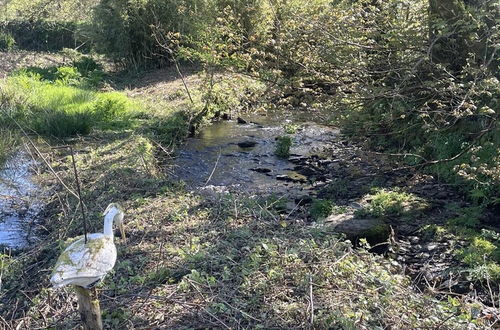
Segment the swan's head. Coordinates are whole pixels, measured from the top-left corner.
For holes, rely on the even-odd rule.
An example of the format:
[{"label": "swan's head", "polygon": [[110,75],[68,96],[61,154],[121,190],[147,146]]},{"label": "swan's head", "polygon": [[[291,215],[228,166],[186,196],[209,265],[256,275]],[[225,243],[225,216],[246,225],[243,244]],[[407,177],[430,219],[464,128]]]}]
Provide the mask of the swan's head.
[{"label": "swan's head", "polygon": [[109,215],[109,216],[113,216],[113,223],[116,223],[119,227],[121,234],[122,240],[126,241],[123,218],[124,218],[124,212],[121,206],[117,203],[110,203],[107,207],[103,214],[105,217]]}]

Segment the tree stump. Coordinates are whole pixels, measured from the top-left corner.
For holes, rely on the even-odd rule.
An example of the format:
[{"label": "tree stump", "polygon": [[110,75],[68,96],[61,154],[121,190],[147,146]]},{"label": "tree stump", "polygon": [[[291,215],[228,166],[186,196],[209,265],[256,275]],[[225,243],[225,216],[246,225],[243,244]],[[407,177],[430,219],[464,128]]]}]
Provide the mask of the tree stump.
[{"label": "tree stump", "polygon": [[88,330],[103,330],[99,301],[97,298],[97,294],[92,295],[91,291],[80,286],[74,286],[77,295],[78,301],[78,308],[81,318],[83,325],[83,329]]}]

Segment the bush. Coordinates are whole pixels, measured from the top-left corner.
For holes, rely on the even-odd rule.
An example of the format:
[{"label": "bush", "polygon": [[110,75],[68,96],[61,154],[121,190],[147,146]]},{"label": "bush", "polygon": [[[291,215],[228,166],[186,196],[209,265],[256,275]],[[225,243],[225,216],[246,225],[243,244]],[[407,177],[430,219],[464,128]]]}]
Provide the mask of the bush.
[{"label": "bush", "polygon": [[86,56],[82,58],[89,58],[86,60],[80,60],[74,61],[73,66],[47,67],[44,68],[31,66],[16,71],[13,75],[23,75],[36,77],[38,79],[63,85],[67,85],[78,86],[82,88],[94,88],[99,86],[103,79],[105,73],[101,70],[102,66],[90,58]]},{"label": "bush", "polygon": [[103,68],[101,64],[97,63],[95,60],[88,56],[81,56],[80,58],[76,59],[73,61],[73,65],[78,71],[82,76],[87,77],[92,73],[95,71],[102,71]]},{"label": "bush", "polygon": [[81,50],[89,50],[89,45],[87,38],[78,35],[74,32],[77,30],[78,24],[70,22],[33,20],[19,21],[15,20],[1,24],[1,29],[11,35],[15,40],[17,47],[24,50],[43,51],[58,51],[66,47],[72,48],[76,45],[82,44]]},{"label": "bush", "polygon": [[0,32],[0,50],[5,51],[7,51],[12,50],[16,43],[14,38],[10,33],[4,32]]},{"label": "bush", "polygon": [[62,66],[64,67],[58,67],[56,70],[56,80],[59,84],[66,85],[75,85],[79,83],[80,81],[81,75],[77,69],[78,68],[72,67]]},{"label": "bush", "polygon": [[86,27],[87,33],[92,36],[96,50],[125,65],[136,68],[147,63],[159,64],[170,60],[169,53],[158,44],[154,36],[155,33],[160,33],[162,38],[169,32],[177,32],[183,34],[196,35],[197,31],[210,16],[204,14],[211,6],[200,0],[178,1],[140,0],[102,0],[94,9],[92,24]]}]

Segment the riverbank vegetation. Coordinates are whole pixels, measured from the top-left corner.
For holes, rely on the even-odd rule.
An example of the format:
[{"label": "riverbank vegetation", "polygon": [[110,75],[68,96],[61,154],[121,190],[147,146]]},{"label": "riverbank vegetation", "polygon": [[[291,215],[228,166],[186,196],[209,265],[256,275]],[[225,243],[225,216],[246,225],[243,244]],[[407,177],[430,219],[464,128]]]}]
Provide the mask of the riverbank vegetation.
[{"label": "riverbank vegetation", "polygon": [[[72,174],[67,151],[49,147],[71,143],[77,155],[77,168],[83,184],[83,196],[93,231],[100,231],[102,209],[110,202],[120,202],[125,207],[131,242],[120,245],[117,267],[100,287],[105,325],[111,328],[140,327],[208,327],[423,328],[485,328],[498,323],[500,272],[500,248],[498,214],[500,173],[498,114],[500,108],[499,29],[500,8],[495,1],[431,0],[405,1],[311,1],[139,0],[35,1],[11,0],[0,14],[0,92],[0,165],[19,146],[32,140],[46,168],[37,180],[54,192],[45,202],[41,240],[32,250],[1,254],[0,313],[4,327],[74,327],[78,322],[70,291],[48,290],[48,272],[68,238],[81,234],[81,217],[71,188]],[[286,208],[292,201],[282,197],[239,194],[201,196],[171,176],[171,161],[180,143],[214,120],[235,119],[248,112],[300,113],[302,117],[341,128],[344,137],[369,154],[373,173],[366,173],[358,165],[359,155],[352,153],[330,170],[346,176],[330,179],[306,205],[302,196],[292,210]],[[403,267],[396,255],[407,248],[396,236],[419,237],[429,251],[441,243],[452,262],[443,265],[451,275],[431,283]],[[325,219],[350,212],[358,219],[384,223],[384,256],[376,254],[365,239],[349,241],[330,227]],[[276,157],[286,160],[300,141],[294,137],[301,127],[292,121],[282,123],[283,135],[274,141]],[[414,186],[423,178],[446,190],[432,194]],[[404,228],[416,223],[420,228],[407,233]],[[468,289],[455,284],[468,282]]]}]

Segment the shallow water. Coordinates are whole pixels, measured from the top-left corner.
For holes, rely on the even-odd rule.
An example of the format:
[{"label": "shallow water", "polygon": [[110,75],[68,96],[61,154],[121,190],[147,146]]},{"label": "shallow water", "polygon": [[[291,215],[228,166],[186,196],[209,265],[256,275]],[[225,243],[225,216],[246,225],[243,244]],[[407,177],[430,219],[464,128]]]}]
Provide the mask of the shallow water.
[{"label": "shallow water", "polygon": [[12,248],[22,248],[27,246],[36,239],[34,234],[31,229],[35,223],[37,215],[40,211],[42,206],[40,199],[41,189],[32,181],[32,177],[36,163],[26,152],[19,151],[13,154],[0,171],[0,244]]},{"label": "shallow water", "polygon": [[[304,177],[294,171],[294,164],[288,160],[278,158],[274,153],[277,137],[285,134],[283,127],[284,119],[278,117],[246,116],[247,124],[239,124],[235,121],[220,121],[206,127],[195,137],[189,138],[180,150],[174,164],[174,177],[185,181],[191,188],[204,189],[210,189],[218,191],[243,191],[253,193],[274,193],[295,194],[308,188],[308,184]],[[334,129],[309,122],[293,122],[301,127],[293,136],[294,142],[291,149],[291,158],[307,157],[318,153],[330,144],[338,135],[338,131]],[[241,142],[249,144],[255,143],[255,146],[245,147]],[[291,177],[296,180],[286,180]]]}]

